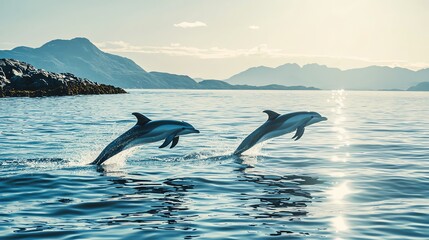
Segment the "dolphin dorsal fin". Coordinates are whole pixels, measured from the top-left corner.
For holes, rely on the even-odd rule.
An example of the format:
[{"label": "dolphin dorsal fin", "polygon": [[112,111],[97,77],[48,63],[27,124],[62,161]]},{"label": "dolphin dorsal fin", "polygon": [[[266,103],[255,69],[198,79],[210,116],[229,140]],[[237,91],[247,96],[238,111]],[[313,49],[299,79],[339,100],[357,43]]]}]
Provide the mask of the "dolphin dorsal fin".
[{"label": "dolphin dorsal fin", "polygon": [[268,120],[272,120],[277,118],[277,117],[281,115],[273,111],[269,110],[264,110],[266,111],[262,111],[268,115]]},{"label": "dolphin dorsal fin", "polygon": [[135,125],[145,125],[147,123],[151,121],[152,120],[148,118],[142,114],[137,112],[133,112],[135,113],[131,113],[137,118],[137,124]]}]

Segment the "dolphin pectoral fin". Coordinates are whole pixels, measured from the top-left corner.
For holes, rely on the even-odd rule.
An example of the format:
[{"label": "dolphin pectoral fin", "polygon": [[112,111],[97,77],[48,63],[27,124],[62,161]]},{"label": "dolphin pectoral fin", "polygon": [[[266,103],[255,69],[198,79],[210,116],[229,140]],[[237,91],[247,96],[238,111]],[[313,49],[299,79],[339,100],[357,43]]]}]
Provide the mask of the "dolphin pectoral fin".
[{"label": "dolphin pectoral fin", "polygon": [[298,127],[296,133],[292,138],[293,139],[296,141],[300,139],[303,135],[305,130],[306,129],[302,126],[303,127]]},{"label": "dolphin pectoral fin", "polygon": [[167,146],[169,144],[170,144],[171,141],[168,141],[168,139],[165,139],[164,143],[160,146],[159,147],[159,148],[163,148]]},{"label": "dolphin pectoral fin", "polygon": [[170,149],[176,146],[179,141],[179,136],[177,136],[173,138],[172,145],[171,144]]},{"label": "dolphin pectoral fin", "polygon": [[169,145],[174,139],[176,135],[177,134],[172,134],[170,135],[166,138],[164,142],[159,148],[163,148]]},{"label": "dolphin pectoral fin", "polygon": [[159,145],[159,148],[163,148],[167,146],[171,143],[172,139],[169,139],[169,137],[167,137],[164,142],[160,147]]},{"label": "dolphin pectoral fin", "polygon": [[313,118],[311,116],[310,118],[304,119],[301,124],[297,129],[296,134],[291,138],[294,139],[296,141],[300,139],[303,136],[305,129],[306,124]]}]

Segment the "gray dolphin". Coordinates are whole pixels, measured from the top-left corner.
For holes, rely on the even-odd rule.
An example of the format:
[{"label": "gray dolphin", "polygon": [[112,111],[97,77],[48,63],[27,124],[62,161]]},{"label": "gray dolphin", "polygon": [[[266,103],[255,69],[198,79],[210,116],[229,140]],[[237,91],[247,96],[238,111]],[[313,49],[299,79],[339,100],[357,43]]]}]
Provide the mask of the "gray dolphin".
[{"label": "gray dolphin", "polygon": [[200,133],[193,126],[188,123],[179,121],[169,120],[163,120],[153,121],[141,114],[136,112],[132,113],[137,119],[137,124],[121,135],[109,144],[91,164],[101,165],[105,161],[124,150],[144,144],[164,140],[164,143],[158,148],[163,148],[172,143],[170,149],[176,146],[179,140],[179,136],[194,133]]},{"label": "gray dolphin", "polygon": [[328,119],[326,117],[322,117],[319,113],[315,112],[296,112],[282,115],[270,110],[266,110],[262,112],[268,113],[268,120],[262,125],[245,138],[235,151],[233,155],[239,155],[244,152],[251,148],[258,143],[260,143],[269,139],[283,135],[292,132],[296,130],[296,134],[291,138],[296,140],[295,141],[301,138],[304,133],[305,127],[321,121],[325,121]]}]

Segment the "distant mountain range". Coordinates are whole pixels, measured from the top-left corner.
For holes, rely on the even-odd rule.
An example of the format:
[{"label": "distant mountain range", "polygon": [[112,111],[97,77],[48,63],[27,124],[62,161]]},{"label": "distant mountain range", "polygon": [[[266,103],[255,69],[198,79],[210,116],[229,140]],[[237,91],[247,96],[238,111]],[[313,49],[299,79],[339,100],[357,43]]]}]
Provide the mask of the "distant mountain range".
[{"label": "distant mountain range", "polygon": [[429,91],[429,82],[422,82],[420,83],[415,86],[413,86],[407,89],[409,91]]},{"label": "distant mountain range", "polygon": [[76,38],[69,40],[54,40],[49,42],[38,48],[22,47],[17,47],[11,50],[4,50],[0,51],[0,58],[7,58],[19,60],[33,65],[37,68],[43,69],[54,72],[70,72],[80,77],[87,78],[95,82],[127,88],[173,89],[282,89],[288,89],[292,90],[297,89],[312,90],[316,88],[307,88],[302,86],[290,87],[275,85],[257,87],[244,85],[236,86],[218,80],[214,81],[206,81],[202,83],[197,82],[189,76],[158,72],[148,72],[131,60],[127,58],[107,53],[100,50],[86,38]]},{"label": "distant mountain range", "polygon": [[376,66],[346,70],[341,70],[337,68],[331,68],[323,65],[313,64],[304,65],[302,67],[297,64],[285,64],[274,68],[262,66],[250,68],[231,77],[225,81],[232,84],[245,84],[258,86],[269,84],[292,85],[297,85],[312,86],[323,89],[342,89],[361,90],[406,89],[421,82],[429,80],[429,69],[423,69],[418,71],[414,71],[409,69],[396,67],[395,68]]},{"label": "distant mountain range", "polygon": [[107,53],[100,50],[86,38],[76,38],[69,40],[53,40],[38,48],[22,47],[17,47],[11,50],[0,50],[0,58],[10,58],[25,62],[39,68],[54,72],[69,72],[79,77],[86,78],[99,83],[117,86],[124,88],[175,89],[257,89],[290,90],[343,89],[375,90],[390,89],[396,89],[403,90],[419,83],[429,80],[429,69],[414,71],[403,68],[394,68],[374,66],[358,69],[342,70],[315,64],[300,66],[296,64],[287,64],[274,68],[262,66],[251,68],[235,75],[225,81],[196,79],[200,82],[198,82],[188,76],[158,72],[148,72],[131,60],[127,58]]},{"label": "distant mountain range", "polygon": [[198,83],[201,89],[219,89],[246,90],[320,90],[320,89],[312,87],[299,86],[288,86],[278,85],[274,84],[261,86],[241,85],[232,85],[226,82],[219,80],[204,80]]}]

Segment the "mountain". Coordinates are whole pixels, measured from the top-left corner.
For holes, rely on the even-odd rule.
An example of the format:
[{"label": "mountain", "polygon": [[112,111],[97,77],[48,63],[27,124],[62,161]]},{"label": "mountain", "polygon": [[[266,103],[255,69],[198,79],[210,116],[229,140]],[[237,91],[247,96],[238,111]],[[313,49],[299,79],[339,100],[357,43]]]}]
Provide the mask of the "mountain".
[{"label": "mountain", "polygon": [[[143,69],[130,59],[104,52],[99,49],[86,38],[76,38],[69,40],[54,40],[49,42],[38,48],[18,47],[11,50],[6,50],[0,51],[0,58],[11,58],[32,64],[33,66],[54,72],[70,72],[80,77],[87,78],[100,83],[113,85],[125,88],[170,88],[168,83],[158,76],[154,76]],[[177,85],[186,85],[185,82]],[[178,78],[177,81],[182,80]]]},{"label": "mountain", "polygon": [[204,89],[219,89],[217,90],[226,89],[233,89],[234,86],[230,84],[220,80],[201,80],[203,81],[199,82],[200,87]]},{"label": "mountain", "polygon": [[169,89],[195,89],[199,88],[199,84],[193,79],[188,76],[184,75],[180,75],[168,73],[158,72],[150,72],[153,78],[154,78],[163,83],[163,84],[162,88]]},{"label": "mountain", "polygon": [[393,89],[406,89],[418,83],[429,79],[429,69],[414,71],[404,68],[395,67],[395,68],[375,66],[345,70],[341,70],[337,68],[331,68],[323,65],[313,64],[308,64],[301,67],[297,64],[285,64],[274,68],[263,66],[250,68],[231,77],[225,81],[232,84],[245,84],[259,86],[269,84],[277,84],[289,86],[294,85],[312,86],[324,89],[343,89],[366,90]]},{"label": "mountain", "polygon": [[407,89],[407,91],[429,91],[429,82],[422,82],[420,83],[415,86],[413,86]]},{"label": "mountain", "polygon": [[201,89],[222,89],[243,90],[320,90],[318,89],[313,87],[295,86],[286,86],[273,84],[269,85],[261,86],[239,85],[232,85],[223,81],[219,80],[204,80],[198,83]]}]

